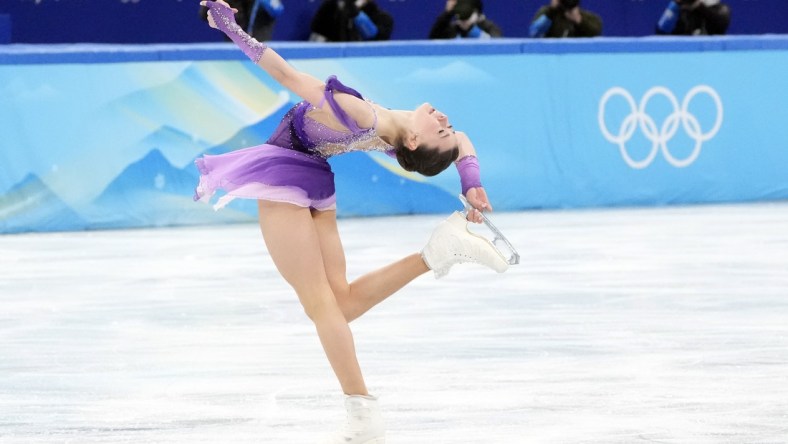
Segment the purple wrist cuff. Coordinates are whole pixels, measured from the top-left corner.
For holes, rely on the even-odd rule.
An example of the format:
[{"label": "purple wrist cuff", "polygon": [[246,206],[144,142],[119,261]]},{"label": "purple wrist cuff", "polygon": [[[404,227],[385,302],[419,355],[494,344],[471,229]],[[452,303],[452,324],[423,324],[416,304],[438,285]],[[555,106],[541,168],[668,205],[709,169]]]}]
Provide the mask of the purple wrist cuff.
[{"label": "purple wrist cuff", "polygon": [[208,12],[216,24],[217,28],[226,34],[253,62],[258,63],[268,46],[258,41],[249,35],[236,23],[234,14],[230,8],[214,1],[207,1]]},{"label": "purple wrist cuff", "polygon": [[470,188],[481,187],[480,170],[478,160],[475,155],[469,155],[462,158],[455,163],[457,169],[460,176],[461,182],[462,194],[465,195]]}]

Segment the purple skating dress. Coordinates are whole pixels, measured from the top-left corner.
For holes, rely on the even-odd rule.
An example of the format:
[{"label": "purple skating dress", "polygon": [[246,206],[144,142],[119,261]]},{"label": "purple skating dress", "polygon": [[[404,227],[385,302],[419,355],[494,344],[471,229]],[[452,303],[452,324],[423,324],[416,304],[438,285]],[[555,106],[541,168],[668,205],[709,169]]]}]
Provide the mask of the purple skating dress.
[{"label": "purple skating dress", "polygon": [[363,99],[357,91],[342,84],[336,77],[327,79],[323,103],[327,102],[334,114],[347,131],[340,131],[328,127],[308,117],[307,113],[315,108],[308,101],[302,101],[289,110],[271,137],[262,145],[246,148],[220,155],[204,155],[195,161],[201,175],[194,199],[209,202],[218,189],[226,192],[213,207],[218,210],[236,198],[257,199],[290,203],[304,207],[325,210],[336,209],[334,175],[327,160],[330,156],[353,151],[393,151],[393,147],[378,137],[376,130],[377,115],[371,128],[362,128],[340,108],[334,98],[334,93],[347,93]]}]

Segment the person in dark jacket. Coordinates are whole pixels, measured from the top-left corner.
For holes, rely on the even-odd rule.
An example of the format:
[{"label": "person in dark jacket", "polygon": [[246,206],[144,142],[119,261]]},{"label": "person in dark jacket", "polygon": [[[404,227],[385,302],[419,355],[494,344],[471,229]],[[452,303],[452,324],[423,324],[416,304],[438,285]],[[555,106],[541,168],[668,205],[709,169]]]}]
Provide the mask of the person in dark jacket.
[{"label": "person in dark jacket", "polygon": [[394,22],[393,17],[388,13],[380,8],[374,0],[324,0],[313,17],[310,27],[311,33],[309,40],[319,42],[337,42],[387,40],[391,38]]},{"label": "person in dark jacket", "polygon": [[498,25],[483,14],[483,5],[481,0],[447,0],[445,9],[437,18],[432,27],[429,35],[430,39],[476,38],[485,38],[502,37],[502,32]]},{"label": "person in dark jacket", "polygon": [[730,22],[730,7],[719,0],[671,0],[658,22],[656,28],[656,34],[685,35],[721,35],[726,33]]},{"label": "person in dark jacket", "polygon": [[580,0],[551,0],[550,4],[541,7],[537,12],[529,28],[529,36],[537,38],[543,37],[552,38],[577,37],[595,37],[602,34],[602,19],[596,14],[580,7]]}]

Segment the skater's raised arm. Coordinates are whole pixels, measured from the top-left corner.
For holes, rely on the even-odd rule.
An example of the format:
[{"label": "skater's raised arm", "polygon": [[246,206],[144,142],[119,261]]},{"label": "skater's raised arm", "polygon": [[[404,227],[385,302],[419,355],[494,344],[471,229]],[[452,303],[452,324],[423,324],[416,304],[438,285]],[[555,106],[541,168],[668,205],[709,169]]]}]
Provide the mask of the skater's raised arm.
[{"label": "skater's raised arm", "polygon": [[263,69],[275,80],[290,91],[318,107],[323,99],[325,87],[324,82],[306,73],[297,70],[293,67],[278,54],[264,43],[258,41],[249,35],[236,23],[234,15],[235,10],[222,0],[212,1],[200,1],[200,5],[208,7],[208,21],[210,26],[223,32],[254,62]]}]

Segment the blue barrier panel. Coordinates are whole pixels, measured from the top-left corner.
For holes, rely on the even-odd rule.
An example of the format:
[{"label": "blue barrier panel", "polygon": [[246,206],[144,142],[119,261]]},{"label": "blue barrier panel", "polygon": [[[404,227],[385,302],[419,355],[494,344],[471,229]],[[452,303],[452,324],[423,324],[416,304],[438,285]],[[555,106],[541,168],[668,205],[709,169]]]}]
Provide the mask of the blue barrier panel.
[{"label": "blue barrier panel", "polygon": [[[456,128],[469,133],[479,152],[484,184],[497,210],[540,208],[747,201],[788,198],[788,129],[780,117],[788,96],[783,73],[788,69],[788,37],[736,38],[711,39],[607,39],[538,43],[528,40],[507,40],[493,43],[415,42],[409,55],[403,43],[364,45],[339,44],[325,46],[285,44],[275,46],[298,68],[322,78],[335,74],[374,101],[393,108],[413,109],[426,100],[448,114]],[[175,46],[79,46],[47,47],[8,45],[0,54],[0,233],[195,224],[254,220],[255,203],[237,201],[218,213],[191,198],[198,174],[192,160],[204,153],[217,153],[263,143],[286,111],[297,101],[229,44]],[[458,176],[453,169],[429,179],[404,172],[386,155],[358,153],[331,158],[337,180],[339,216],[447,212],[458,207]]]}]

